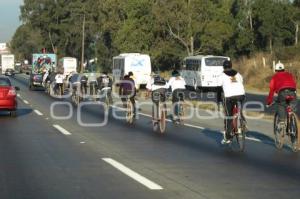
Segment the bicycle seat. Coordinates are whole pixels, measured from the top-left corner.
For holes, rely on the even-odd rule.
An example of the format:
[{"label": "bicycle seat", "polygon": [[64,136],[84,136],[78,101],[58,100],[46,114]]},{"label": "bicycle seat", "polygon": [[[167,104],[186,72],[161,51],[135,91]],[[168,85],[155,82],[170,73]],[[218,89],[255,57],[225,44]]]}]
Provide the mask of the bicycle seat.
[{"label": "bicycle seat", "polygon": [[288,102],[295,100],[295,96],[289,95],[285,97],[285,100]]}]

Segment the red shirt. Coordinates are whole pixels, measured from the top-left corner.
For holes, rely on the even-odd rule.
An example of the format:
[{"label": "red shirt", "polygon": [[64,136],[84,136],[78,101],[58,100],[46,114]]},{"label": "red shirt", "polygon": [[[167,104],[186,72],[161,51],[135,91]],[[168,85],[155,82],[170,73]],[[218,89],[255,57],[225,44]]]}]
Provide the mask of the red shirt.
[{"label": "red shirt", "polygon": [[267,99],[267,104],[269,105],[272,103],[273,99],[274,93],[278,93],[279,91],[283,89],[288,88],[296,89],[296,82],[292,74],[291,74],[287,72],[283,71],[281,72],[277,72],[272,78],[270,82],[270,88],[269,95]]}]

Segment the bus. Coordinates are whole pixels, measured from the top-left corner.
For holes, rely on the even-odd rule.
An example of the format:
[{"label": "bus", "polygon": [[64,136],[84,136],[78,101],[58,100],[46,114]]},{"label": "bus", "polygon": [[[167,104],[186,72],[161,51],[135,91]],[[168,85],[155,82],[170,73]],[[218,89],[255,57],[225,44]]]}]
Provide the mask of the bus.
[{"label": "bus", "polygon": [[145,54],[135,53],[128,53],[124,54],[120,54],[119,56],[113,57],[113,81],[117,83],[122,78],[131,71],[134,75],[134,78],[137,89],[141,86],[146,85],[151,75],[151,63],[150,56]]},{"label": "bus", "polygon": [[230,60],[230,58],[228,57],[223,56],[203,55],[199,55],[195,56],[191,56],[187,57],[183,60],[183,67],[181,71],[181,76],[185,79],[187,87],[189,88],[204,90],[210,90],[214,91],[217,90],[220,85],[218,85],[218,78],[221,74],[223,71],[223,62],[226,60]]}]

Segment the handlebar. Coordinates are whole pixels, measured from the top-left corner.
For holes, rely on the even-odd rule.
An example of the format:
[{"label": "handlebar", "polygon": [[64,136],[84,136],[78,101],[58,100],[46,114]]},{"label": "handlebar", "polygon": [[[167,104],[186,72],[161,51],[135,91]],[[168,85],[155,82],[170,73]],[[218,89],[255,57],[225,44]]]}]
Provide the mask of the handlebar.
[{"label": "handlebar", "polygon": [[266,105],[267,109],[268,108],[272,107],[275,103],[276,102],[272,102],[270,105]]}]

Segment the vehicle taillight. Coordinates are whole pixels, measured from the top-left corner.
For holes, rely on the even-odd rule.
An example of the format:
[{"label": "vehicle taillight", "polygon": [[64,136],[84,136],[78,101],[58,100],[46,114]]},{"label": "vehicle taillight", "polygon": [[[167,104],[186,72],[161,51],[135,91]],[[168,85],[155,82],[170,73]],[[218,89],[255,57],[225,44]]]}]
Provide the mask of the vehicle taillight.
[{"label": "vehicle taillight", "polygon": [[16,92],[15,89],[10,89],[8,93],[8,96],[16,96]]}]

